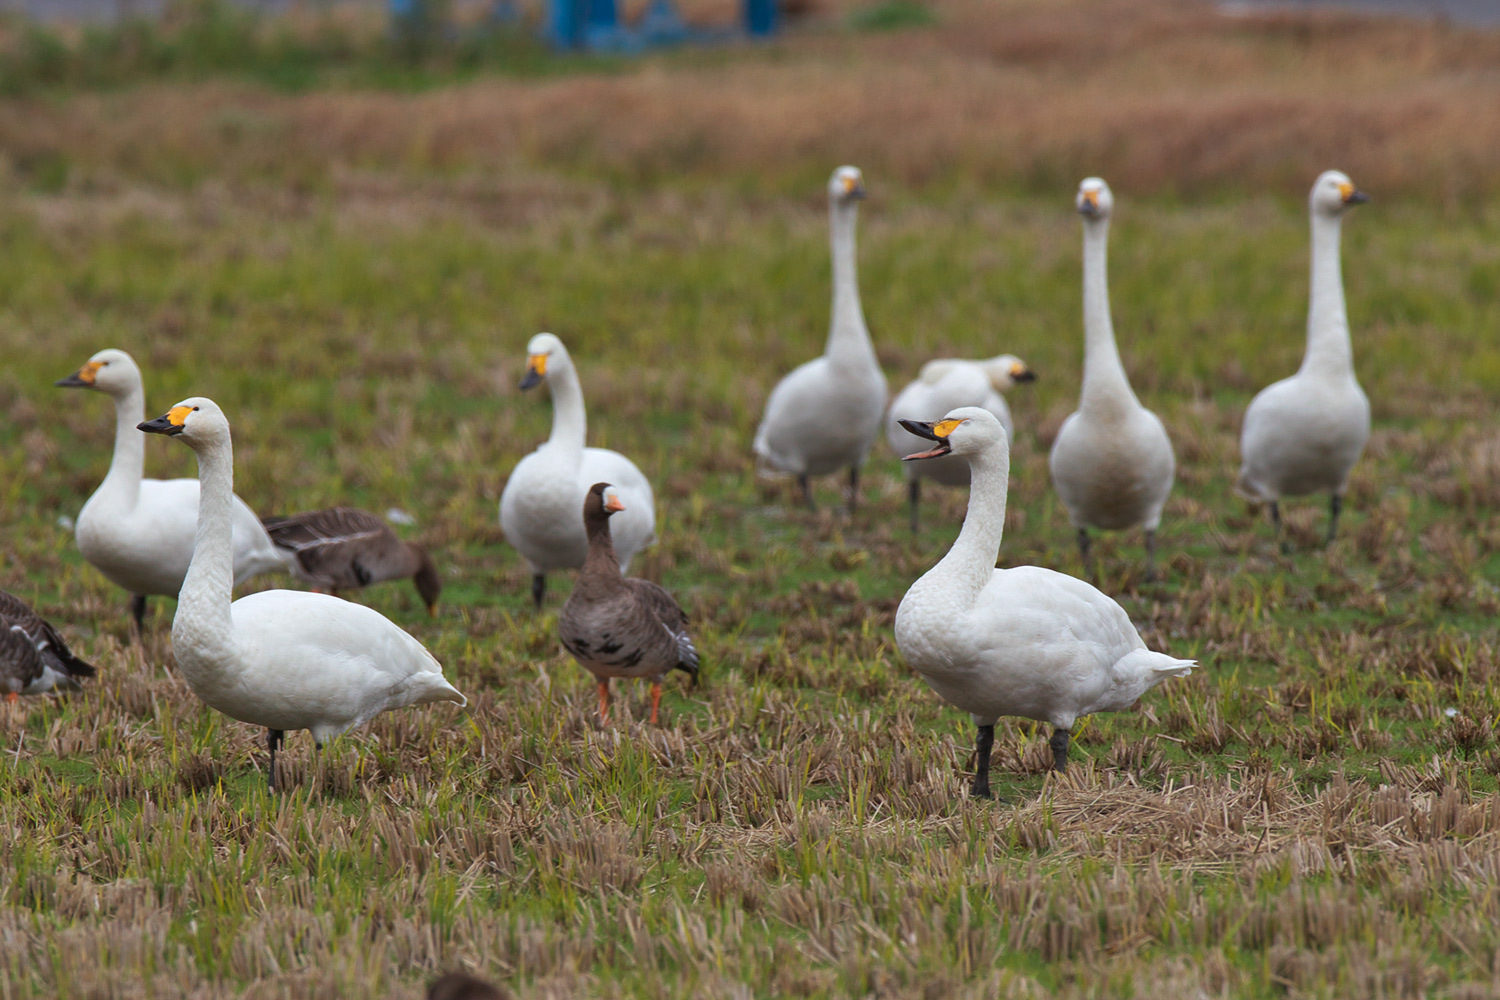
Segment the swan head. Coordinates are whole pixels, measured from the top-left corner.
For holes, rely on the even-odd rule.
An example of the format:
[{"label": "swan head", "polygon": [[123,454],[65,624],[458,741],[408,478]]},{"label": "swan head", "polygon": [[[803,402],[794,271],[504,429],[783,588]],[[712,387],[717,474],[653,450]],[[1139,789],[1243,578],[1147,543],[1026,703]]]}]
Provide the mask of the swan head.
[{"label": "swan head", "polygon": [[961,407],[951,411],[939,422],[926,422],[903,419],[898,423],[913,435],[937,442],[936,446],[928,451],[906,456],[903,460],[908,461],[941,457],[949,454],[961,456],[976,455],[998,444],[1009,447],[1005,432],[997,417],[981,407]]},{"label": "swan head", "polygon": [[1369,198],[1367,194],[1358,190],[1347,175],[1337,170],[1329,170],[1321,174],[1314,183],[1309,196],[1309,207],[1313,213],[1335,217],[1339,216],[1349,207],[1367,202]]},{"label": "swan head", "polygon": [[1086,220],[1107,219],[1111,215],[1113,204],[1112,192],[1104,180],[1097,177],[1090,177],[1081,181],[1075,202],[1076,209]]},{"label": "swan head", "polygon": [[138,429],[147,433],[155,433],[173,437],[179,437],[190,446],[196,448],[205,443],[221,441],[228,438],[229,424],[221,409],[210,399],[203,397],[191,397],[180,402],[158,417],[138,424]]},{"label": "swan head", "polygon": [[566,349],[559,338],[550,333],[538,333],[529,341],[527,349],[528,357],[526,374],[518,386],[523,390],[530,389],[544,380],[548,374],[549,366],[554,370],[569,359]]},{"label": "swan head", "polygon": [[612,484],[600,482],[593,485],[585,496],[584,511],[585,520],[606,520],[615,513],[626,509],[615,488]]},{"label": "swan head", "polygon": [[1013,355],[1005,354],[982,362],[981,366],[996,392],[1005,392],[1017,384],[1036,380],[1036,373],[1032,370],[1020,359]]},{"label": "swan head", "polygon": [[141,372],[129,354],[119,349],[105,349],[95,354],[76,372],[55,382],[54,386],[96,389],[112,395],[122,395],[141,385]]},{"label": "swan head", "polygon": [[837,168],[830,178],[828,189],[830,201],[835,204],[851,204],[865,198],[867,194],[864,184],[862,173],[857,167],[845,165]]}]

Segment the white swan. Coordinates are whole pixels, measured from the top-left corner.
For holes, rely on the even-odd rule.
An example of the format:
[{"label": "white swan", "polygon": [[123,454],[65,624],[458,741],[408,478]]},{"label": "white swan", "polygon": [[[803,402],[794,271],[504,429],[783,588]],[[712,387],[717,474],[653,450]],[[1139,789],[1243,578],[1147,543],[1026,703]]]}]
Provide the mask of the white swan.
[{"label": "white swan", "polygon": [[1084,230],[1083,288],[1085,337],[1084,368],[1079,408],[1063,422],[1048,458],[1052,480],[1075,528],[1086,573],[1091,573],[1089,528],[1117,530],[1142,525],[1146,531],[1147,579],[1155,579],[1155,534],[1175,476],[1175,461],[1170,440],[1160,419],[1140,404],[1130,385],[1115,343],[1107,287],[1107,241],[1113,194],[1103,180],[1089,177],[1081,183],[1076,202]]},{"label": "white swan", "polygon": [[998,420],[984,409],[970,407],[953,410],[940,423],[903,422],[910,432],[938,443],[931,450],[907,457],[919,461],[951,454],[966,459],[971,468],[970,507],[959,536],[947,555],[909,588],[897,611],[894,637],[903,656],[941,697],[972,716],[978,729],[977,768],[971,794],[989,797],[988,773],[994,721],[1001,716],[1017,716],[1049,723],[1055,728],[1050,742],[1057,771],[1066,767],[1070,731],[1077,718],[1094,712],[1124,710],[1145,692],[1169,677],[1187,675],[1195,663],[1148,650],[1120,604],[1084,581],[1037,566],[995,569],[1004,523],[1009,467],[1009,442]]},{"label": "white swan", "polygon": [[1236,489],[1252,500],[1269,502],[1270,514],[1278,539],[1281,533],[1279,498],[1328,491],[1331,496],[1327,542],[1334,540],[1348,478],[1370,434],[1370,402],[1356,379],[1341,276],[1340,245],[1342,215],[1349,207],[1369,200],[1342,172],[1328,171],[1319,176],[1309,195],[1311,234],[1310,296],[1305,357],[1297,374],[1268,386],[1255,396],[1246,411],[1241,434],[1242,463]]},{"label": "white swan", "polygon": [[[844,165],[835,170],[828,185],[833,271],[833,297],[830,329],[823,355],[799,366],[781,380],[770,394],[754,442],[754,452],[772,467],[797,476],[806,504],[813,506],[809,477],[849,468],[849,508],[852,513],[857,502],[859,470],[879,434],[887,397],[887,383],[871,343],[863,316],[856,270],[855,233],[858,201],[866,196],[860,170]],[[816,433],[808,433],[809,421],[818,428]]]},{"label": "white swan", "polygon": [[275,789],[275,754],[287,731],[309,729],[317,746],[387,710],[438,701],[467,702],[443,677],[441,665],[417,640],[376,611],[329,595],[287,590],[263,591],[232,602],[233,455],[229,423],[214,401],[197,396],[175,405],[167,414],[139,425],[139,430],[179,437],[197,452],[201,489],[192,562],[180,593],[171,633],[176,664],[195,694],[209,706],[237,720],[267,728],[270,788]]},{"label": "white swan", "polygon": [[[132,611],[139,629],[143,624],[148,594],[177,597],[192,558],[200,487],[197,479],[143,479],[145,441],[135,427],[144,419],[144,392],[140,369],[126,352],[108,348],[97,353],[73,375],[57,380],[56,386],[89,388],[105,392],[114,400],[116,415],[115,449],[108,473],[76,518],[75,537],[80,553],[105,576],[132,594]],[[235,584],[261,573],[286,569],[255,513],[236,496],[231,507]]]},{"label": "white swan", "polygon": [[[994,414],[1006,431],[1008,440],[1014,437],[1011,414],[1002,394],[1018,383],[1034,381],[1036,374],[1014,355],[1006,354],[983,360],[937,359],[925,363],[916,380],[905,386],[892,403],[886,416],[886,438],[899,458],[922,446],[921,440],[900,427],[901,419],[936,420],[949,411],[962,406],[978,406]],[[925,462],[903,464],[907,480],[912,532],[918,531],[918,511],[922,477],[945,485],[962,486],[969,484],[969,465],[958,458],[947,457]]]},{"label": "white swan", "polygon": [[532,594],[537,608],[541,606],[546,584],[545,574],[552,570],[582,567],[589,547],[582,513],[585,495],[595,482],[612,482],[627,507],[612,527],[622,574],[635,554],[654,542],[654,497],[649,481],[628,458],[612,450],[586,447],[586,415],[578,374],[562,341],[551,333],[539,333],[528,344],[528,371],[520,385],[525,390],[546,380],[552,392],[553,420],[550,439],[518,463],[507,480],[499,505],[499,521],[506,538],[528,562],[533,572]]}]

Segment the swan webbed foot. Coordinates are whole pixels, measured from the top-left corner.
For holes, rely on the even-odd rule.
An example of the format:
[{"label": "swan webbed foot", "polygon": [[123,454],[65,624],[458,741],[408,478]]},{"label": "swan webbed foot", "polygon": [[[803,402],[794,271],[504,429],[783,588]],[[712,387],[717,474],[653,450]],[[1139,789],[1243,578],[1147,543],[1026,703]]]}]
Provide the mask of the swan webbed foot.
[{"label": "swan webbed foot", "polygon": [[919,533],[919,506],[921,491],[921,479],[913,478],[908,483],[908,493],[911,530],[913,534]]},{"label": "swan webbed foot", "polygon": [[811,511],[817,511],[817,506],[813,498],[809,476],[803,473],[797,477],[804,505]]},{"label": "swan webbed foot", "polygon": [[990,761],[994,738],[994,724],[977,726],[976,755],[976,768],[970,794],[972,798],[988,799],[992,798],[989,780]]},{"label": "swan webbed foot", "polygon": [[1156,531],[1148,528],[1145,532],[1146,566],[1144,579],[1148,582],[1156,582],[1158,578],[1156,566]]},{"label": "swan webbed foot", "polygon": [[147,595],[141,594],[133,594],[131,602],[131,611],[136,627],[137,637],[143,639],[144,633],[144,623],[147,607]]},{"label": "swan webbed foot", "polygon": [[1343,497],[1336,493],[1331,495],[1330,504],[1330,519],[1326,541],[1327,545],[1332,545],[1336,537],[1339,518],[1343,504]]},{"label": "swan webbed foot", "polygon": [[532,578],[531,592],[535,607],[538,610],[542,607],[544,595],[546,590],[546,581],[545,574],[539,573],[535,573]]},{"label": "swan webbed foot", "polygon": [[1277,542],[1280,553],[1285,556],[1292,554],[1292,547],[1289,540],[1283,537],[1281,516],[1278,501],[1270,501],[1269,506],[1269,514],[1273,528],[1273,539]]},{"label": "swan webbed foot", "polygon": [[847,511],[851,517],[856,511],[859,493],[859,483],[860,475],[858,466],[851,466],[849,470],[849,489],[848,504]]},{"label": "swan webbed foot", "polygon": [[1091,577],[1093,576],[1093,568],[1091,554],[1091,539],[1086,528],[1079,528],[1077,534],[1077,542],[1085,575]]},{"label": "swan webbed foot", "polygon": [[1053,770],[1060,773],[1065,772],[1067,767],[1070,739],[1070,730],[1055,728],[1049,742],[1053,755]]},{"label": "swan webbed foot", "polygon": [[268,770],[267,768],[269,789],[271,793],[277,792],[275,761],[277,749],[284,744],[284,730],[267,729],[266,741],[269,754]]}]

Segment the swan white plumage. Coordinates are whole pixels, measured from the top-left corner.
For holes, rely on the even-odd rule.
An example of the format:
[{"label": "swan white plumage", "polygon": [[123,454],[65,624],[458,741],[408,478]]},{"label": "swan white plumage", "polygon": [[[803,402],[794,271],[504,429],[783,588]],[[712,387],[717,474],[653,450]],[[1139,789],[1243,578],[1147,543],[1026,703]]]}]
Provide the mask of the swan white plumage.
[{"label": "swan white plumage", "polygon": [[[823,355],[797,367],[776,385],[768,399],[753,445],[756,455],[772,467],[797,476],[806,504],[813,506],[809,477],[849,468],[850,512],[857,504],[859,470],[879,435],[887,398],[887,383],[870,340],[863,315],[857,277],[855,235],[858,202],[867,195],[859,169],[843,165],[834,171],[828,186],[833,274],[833,295],[830,328]],[[808,421],[818,426],[818,433],[808,434]]]},{"label": "swan white plumage", "polygon": [[971,793],[978,798],[989,796],[988,769],[996,719],[1013,715],[1049,723],[1055,728],[1050,742],[1057,771],[1066,767],[1070,731],[1077,718],[1094,712],[1123,710],[1164,679],[1188,674],[1196,663],[1148,650],[1125,611],[1115,601],[1084,581],[1038,566],[995,569],[1004,524],[1009,468],[1009,444],[1001,423],[985,409],[970,407],[953,410],[936,424],[906,420],[905,428],[937,445],[907,459],[924,460],[950,455],[966,459],[971,469],[969,509],[959,536],[946,556],[910,587],[898,607],[894,635],[903,657],[944,700],[971,714],[978,729],[978,763]]},{"label": "swan white plumage", "polygon": [[[56,381],[57,386],[95,389],[106,393],[114,400],[116,415],[115,449],[108,473],[76,518],[75,537],[80,553],[105,576],[133,595],[132,608],[138,628],[143,625],[148,595],[177,597],[192,559],[200,490],[199,480],[186,478],[167,480],[143,479],[145,440],[136,428],[146,415],[141,371],[127,352],[109,348],[93,355],[75,374]],[[257,516],[240,498],[234,497],[231,512],[235,585],[263,572],[282,572],[286,568]]]},{"label": "swan white plumage", "polygon": [[[886,438],[899,458],[921,447],[923,442],[900,426],[903,419],[931,421],[954,409],[965,406],[978,406],[991,412],[1003,426],[1010,441],[1014,438],[1013,422],[1003,394],[1017,383],[1035,381],[1036,374],[1014,355],[1005,354],[984,360],[934,359],[923,365],[916,380],[907,385],[892,402],[886,417]],[[955,457],[945,457],[925,462],[905,463],[903,467],[908,484],[911,530],[916,533],[922,479],[927,478],[944,485],[965,486],[970,482],[968,464]]]},{"label": "swan white plumage", "polygon": [[1141,525],[1145,530],[1148,580],[1155,578],[1155,535],[1175,477],[1175,460],[1170,440],[1160,418],[1140,404],[1131,387],[1120,358],[1113,331],[1107,284],[1107,244],[1113,194],[1102,179],[1089,177],[1081,183],[1075,204],[1084,221],[1083,294],[1085,338],[1084,369],[1079,407],[1061,426],[1049,456],[1050,477],[1074,527],[1086,573],[1091,573],[1089,528],[1119,530]]},{"label": "swan white plumage", "polygon": [[499,505],[499,522],[506,537],[528,562],[533,574],[532,596],[538,609],[542,603],[547,571],[582,567],[589,549],[582,512],[585,496],[596,481],[613,483],[626,507],[612,527],[622,574],[635,554],[654,542],[654,495],[646,477],[628,458],[612,450],[586,447],[586,412],[577,372],[562,341],[551,333],[538,333],[528,344],[528,370],[520,385],[525,390],[546,380],[553,396],[553,422],[549,440],[519,462],[508,477]]},{"label": "swan white plumage", "polygon": [[1342,214],[1350,207],[1369,200],[1342,172],[1328,171],[1319,176],[1308,197],[1311,232],[1310,294],[1305,357],[1298,372],[1261,390],[1246,409],[1241,436],[1242,463],[1236,489],[1251,500],[1268,502],[1276,535],[1280,536],[1279,498],[1326,491],[1331,494],[1328,542],[1333,542],[1348,478],[1370,434],[1370,406],[1355,374],[1341,273],[1340,248]]},{"label": "swan white plumage", "polygon": [[201,486],[192,562],[179,595],[171,639],[177,666],[195,694],[207,705],[237,720],[266,728],[271,788],[275,789],[275,753],[287,731],[309,730],[317,746],[387,710],[442,700],[465,705],[467,700],[444,679],[440,663],[415,638],[372,609],[328,595],[288,590],[268,590],[231,602],[232,583],[233,450],[229,423],[218,406],[206,397],[184,399],[164,415],[139,425],[140,430],[178,437],[197,452]]}]

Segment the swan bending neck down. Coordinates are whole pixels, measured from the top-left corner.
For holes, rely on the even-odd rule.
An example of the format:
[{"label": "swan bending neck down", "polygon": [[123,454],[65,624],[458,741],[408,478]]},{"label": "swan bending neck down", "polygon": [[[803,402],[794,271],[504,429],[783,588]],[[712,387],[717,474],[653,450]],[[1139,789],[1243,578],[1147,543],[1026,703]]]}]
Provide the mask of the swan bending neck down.
[{"label": "swan bending neck down", "polygon": [[898,609],[894,631],[901,654],[941,697],[970,714],[978,728],[977,767],[971,794],[989,798],[989,763],[996,719],[1013,715],[1050,723],[1055,729],[1050,741],[1056,770],[1065,770],[1071,729],[1078,717],[1100,711],[1124,710],[1163,679],[1189,674],[1195,662],[1149,651],[1121,605],[1086,582],[1041,567],[994,568],[1003,534],[1010,453],[1004,429],[994,416],[980,407],[951,410],[940,422],[901,421],[908,432],[937,443],[930,450],[906,457],[909,461],[952,455],[967,459],[971,472],[969,509],[960,535],[946,556],[909,588]]},{"label": "swan bending neck down", "polygon": [[467,702],[443,677],[441,666],[416,639],[371,609],[327,595],[283,590],[262,591],[231,603],[233,560],[231,537],[233,458],[229,425],[220,408],[209,399],[197,397],[178,403],[165,415],[140,424],[140,430],[178,437],[197,452],[201,489],[193,557],[180,593],[172,630],[173,650],[180,670],[195,694],[211,707],[235,719],[267,728],[270,788],[275,789],[275,753],[286,731],[308,729],[317,746],[386,710],[437,701]]}]

